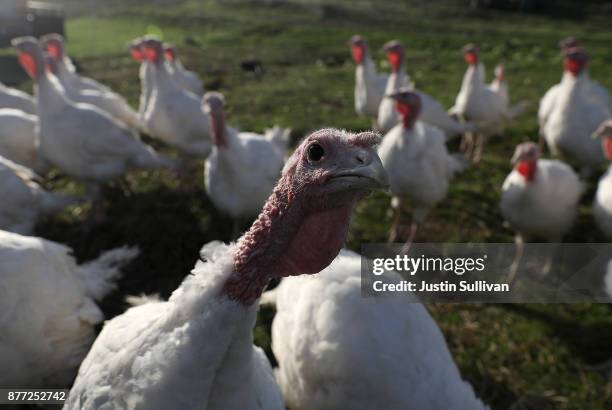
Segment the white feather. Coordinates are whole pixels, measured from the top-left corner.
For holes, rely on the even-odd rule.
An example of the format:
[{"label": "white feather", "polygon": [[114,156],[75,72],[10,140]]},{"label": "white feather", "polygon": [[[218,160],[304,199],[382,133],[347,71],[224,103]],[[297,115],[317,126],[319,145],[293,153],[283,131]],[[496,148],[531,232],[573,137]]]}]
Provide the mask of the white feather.
[{"label": "white feather", "polygon": [[[66,387],[73,379],[79,366],[95,337],[94,326],[103,320],[103,315],[95,302],[105,295],[113,286],[112,282],[118,277],[120,266],[128,262],[134,255],[134,251],[127,253],[126,249],[111,251],[99,259],[82,266],[77,265],[69,248],[47,240],[0,231],[0,326],[3,332],[0,341],[0,384],[4,387],[35,386],[39,388],[50,387]],[[111,267],[107,259],[113,253],[123,252],[122,258],[116,258]],[[95,287],[90,286],[93,280]]]},{"label": "white feather", "polygon": [[515,230],[525,235],[533,236],[555,242],[560,240],[571,227],[576,216],[578,203],[583,191],[583,186],[575,172],[566,164],[557,160],[539,159],[537,163],[537,169],[533,181],[527,182],[523,176],[516,170],[512,171],[503,183],[501,200],[500,205],[503,216],[512,226]]},{"label": "white feather", "polygon": [[607,172],[602,176],[599,182],[593,205],[593,215],[598,228],[605,234],[608,239],[612,239],[612,168],[609,168]]},{"label": "white feather", "polygon": [[[272,349],[280,365],[276,375],[288,405],[293,410],[322,410],[427,409],[434,410],[457,409],[485,409],[484,405],[475,395],[471,386],[463,380],[438,327],[423,305],[410,293],[399,296],[364,297],[361,292],[361,256],[344,249],[331,265],[317,275],[285,278],[275,290],[277,312],[272,325]],[[386,280],[400,280],[399,276],[387,276]]]},{"label": "white feather", "polygon": [[241,410],[255,409],[268,410],[282,410],[284,406],[280,392],[273,378],[270,365],[260,349],[254,346],[252,332],[256,317],[257,305],[245,306],[222,295],[221,288],[234,267],[233,247],[214,242],[205,246],[201,252],[208,262],[198,262],[192,273],[173,294],[167,302],[152,302],[133,307],[121,315],[107,322],[83,363],[64,409],[97,409],[112,408],[162,410],[171,408]]}]

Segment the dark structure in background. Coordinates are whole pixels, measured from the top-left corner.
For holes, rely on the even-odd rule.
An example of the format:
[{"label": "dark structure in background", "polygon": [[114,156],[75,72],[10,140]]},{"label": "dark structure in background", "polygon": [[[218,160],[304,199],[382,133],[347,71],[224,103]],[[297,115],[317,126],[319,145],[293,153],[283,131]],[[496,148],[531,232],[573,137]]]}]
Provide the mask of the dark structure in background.
[{"label": "dark structure in background", "polygon": [[[10,46],[10,40],[15,37],[29,35],[38,37],[44,34],[55,32],[65,35],[64,30],[64,15],[63,11],[60,7],[46,3],[37,1],[15,0],[2,0],[0,7],[0,47],[5,47]],[[19,66],[15,57],[9,56],[0,56],[0,81],[10,85],[18,83],[26,79],[26,76]]]}]

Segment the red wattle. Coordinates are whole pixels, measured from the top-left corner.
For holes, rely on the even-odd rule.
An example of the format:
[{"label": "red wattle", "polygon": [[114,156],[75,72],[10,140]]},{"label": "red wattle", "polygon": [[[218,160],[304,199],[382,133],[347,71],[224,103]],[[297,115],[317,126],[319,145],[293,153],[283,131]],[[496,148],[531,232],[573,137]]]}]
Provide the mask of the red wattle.
[{"label": "red wattle", "polygon": [[37,65],[34,57],[29,54],[25,53],[21,53],[19,56],[19,61],[22,66],[31,78],[36,79],[38,75],[37,69]]},{"label": "red wattle", "polygon": [[603,146],[605,155],[608,160],[612,160],[612,138],[604,138],[603,142]]},{"label": "red wattle", "polygon": [[574,76],[578,76],[581,71],[582,71],[584,63],[580,61],[574,59],[568,58],[566,58],[564,62],[564,66],[566,70],[573,74]]},{"label": "red wattle", "polygon": [[131,55],[134,60],[138,62],[142,62],[144,60],[144,56],[142,51],[137,49],[132,49],[131,51]]},{"label": "red wattle", "polygon": [[400,102],[396,102],[396,109],[402,117],[402,122],[405,128],[409,129],[413,127],[415,120],[416,113],[412,106]]},{"label": "red wattle", "polygon": [[223,113],[219,114],[215,113],[210,115],[210,119],[211,118],[213,143],[219,147],[223,147],[227,146],[227,141],[225,137],[225,121]]},{"label": "red wattle", "polygon": [[47,52],[53,59],[58,60],[63,57],[62,56],[61,47],[53,41],[51,41],[47,44],[46,49],[47,47]]},{"label": "red wattle", "polygon": [[154,49],[150,47],[145,47],[144,50],[144,54],[147,60],[152,61],[156,63],[160,61],[159,60],[158,52]]},{"label": "red wattle", "polygon": [[524,177],[526,181],[530,182],[534,180],[537,168],[537,161],[521,161],[517,166],[517,171]]},{"label": "red wattle", "polygon": [[392,67],[394,71],[399,71],[402,63],[402,57],[401,53],[393,51],[388,53],[388,58]]},{"label": "red wattle", "polygon": [[173,50],[168,50],[170,49],[166,50],[165,51],[165,58],[169,61],[173,62],[175,59],[175,54]]},{"label": "red wattle", "polygon": [[365,51],[363,46],[357,45],[352,45],[351,48],[352,55],[354,59],[354,60],[357,64],[361,64],[363,62],[365,55]]},{"label": "red wattle", "polygon": [[470,65],[474,65],[477,64],[478,60],[478,57],[476,53],[470,52],[465,54],[465,58],[466,62]]}]

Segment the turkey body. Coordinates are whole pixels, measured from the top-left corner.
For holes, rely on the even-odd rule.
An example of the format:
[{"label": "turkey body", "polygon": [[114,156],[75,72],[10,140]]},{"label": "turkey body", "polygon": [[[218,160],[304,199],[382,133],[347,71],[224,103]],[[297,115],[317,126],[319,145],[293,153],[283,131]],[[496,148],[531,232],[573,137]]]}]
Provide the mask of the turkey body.
[{"label": "turkey body", "polygon": [[464,75],[461,88],[456,98],[455,104],[451,111],[469,120],[478,124],[478,131],[486,135],[498,135],[502,133],[504,129],[505,122],[507,118],[508,105],[507,101],[499,91],[491,88],[485,84],[485,69],[483,63],[479,63],[468,67]]},{"label": "turkey body", "polygon": [[104,91],[89,89],[82,89],[76,88],[68,81],[59,77],[60,82],[63,87],[67,97],[74,102],[90,104],[109,114],[113,119],[121,121],[123,124],[136,129],[142,129],[143,127],[137,113],[132,109],[124,98],[113,92]]},{"label": "turkey body", "polygon": [[582,185],[578,177],[571,167],[561,161],[541,159],[537,161],[537,167],[533,181],[527,181],[517,170],[513,170],[508,176],[502,185],[501,210],[504,217],[514,229],[524,235],[539,238],[544,238],[553,242],[561,240],[562,236],[570,229],[577,213],[577,205],[583,190]]},{"label": "turkey body", "polygon": [[0,231],[0,323],[2,330],[0,341],[0,385],[7,387],[35,386],[39,388],[48,387],[65,387],[70,384],[96,335],[95,326],[103,321],[104,317],[96,303],[114,287],[113,282],[119,274],[119,267],[134,258],[138,252],[134,249],[120,248],[107,252],[94,261],[78,266],[70,248],[47,240]]},{"label": "turkey body", "polygon": [[175,147],[185,155],[199,157],[206,157],[210,154],[212,142],[210,136],[210,126],[208,116],[202,112],[200,98],[193,93],[185,91],[176,84],[168,72],[166,67],[163,63],[155,66],[153,85],[144,115],[145,126],[153,136]]},{"label": "turkey body", "polygon": [[[85,409],[114,408],[159,410],[168,408],[222,410],[256,409],[269,410],[284,409],[282,397],[273,377],[270,365],[262,350],[253,345],[252,330],[256,319],[257,305],[244,306],[220,294],[225,279],[233,272],[233,247],[211,242],[201,250],[207,262],[198,262],[192,273],[167,301],[149,303],[135,307],[107,322],[80,368],[78,376],[64,409]],[[239,391],[234,390],[236,385],[242,386]]]},{"label": "turkey body", "polygon": [[36,102],[32,96],[19,90],[7,87],[4,84],[0,83],[0,108],[6,108],[17,109],[29,114],[34,115],[36,114]]},{"label": "turkey body", "polygon": [[374,118],[378,117],[379,107],[384,95],[386,86],[389,76],[385,74],[379,74],[376,70],[375,64],[370,57],[366,54],[362,63],[356,66],[355,83],[354,97],[355,99],[355,110],[359,115],[368,116]]},{"label": "turkey body", "polygon": [[164,162],[151,148],[142,143],[132,131],[105,112],[89,104],[75,103],[67,99],[60,84],[52,77],[44,75],[38,82],[37,98],[42,107],[39,114],[40,128],[40,149],[44,157],[68,174],[82,180],[102,182],[123,174],[134,168],[157,168]]},{"label": "turkey body", "polygon": [[271,139],[259,134],[240,132],[230,127],[226,127],[225,137],[228,145],[220,147],[214,146],[212,151],[205,164],[205,186],[207,194],[218,209],[226,213],[234,219],[256,216],[271,193],[280,175],[284,160],[280,149],[275,149],[274,144]]},{"label": "turkey body", "polygon": [[0,204],[0,229],[23,234],[31,234],[40,215],[48,213],[59,212],[67,206],[76,202],[75,198],[59,195],[42,189],[37,182],[38,178],[30,169],[14,163],[0,156],[0,196],[2,200]]},{"label": "turkey body", "polygon": [[37,130],[38,122],[37,116],[29,114],[17,109],[0,109],[0,155],[8,159],[31,169],[39,174],[43,174],[47,172],[49,167],[47,163],[42,157],[39,151],[39,139]]},{"label": "turkey body", "polygon": [[605,234],[608,239],[612,239],[612,168],[609,168],[607,172],[600,178],[593,205],[593,215],[598,228]]},{"label": "turkey body", "polygon": [[203,83],[199,77],[196,73],[188,70],[184,67],[180,59],[176,58],[172,62],[168,62],[172,70],[172,77],[183,89],[192,93],[198,96],[202,96],[204,93],[204,88]]},{"label": "turkey body", "polygon": [[[277,289],[273,289],[277,312],[272,325],[272,348],[279,365],[276,375],[289,408],[296,410],[324,410],[347,409],[355,410],[394,409],[402,410],[417,409],[485,409],[484,405],[475,395],[469,383],[463,381],[440,330],[425,308],[412,293],[391,296],[363,297],[361,291],[361,256],[344,249],[330,266],[314,277],[300,276],[283,279]],[[385,281],[401,281],[399,274],[392,277],[386,276]]]},{"label": "turkey body", "polygon": [[439,129],[419,121],[409,131],[400,123],[386,134],[378,150],[379,155],[388,173],[391,193],[396,197],[403,198],[410,198],[416,208],[428,209],[444,199],[447,193],[450,180],[453,174],[452,159],[449,155],[445,145],[445,136]]},{"label": "turkey body", "polygon": [[586,72],[581,73],[578,77],[574,77],[570,72],[565,72],[561,83],[552,91],[548,100],[542,102],[540,109],[542,113],[541,120],[543,124],[541,130],[551,151],[555,155],[568,156],[579,162],[582,166],[592,168],[596,167],[603,163],[604,158],[599,141],[591,137],[601,123],[612,116],[609,104],[602,95],[592,92],[597,88],[590,81]]}]

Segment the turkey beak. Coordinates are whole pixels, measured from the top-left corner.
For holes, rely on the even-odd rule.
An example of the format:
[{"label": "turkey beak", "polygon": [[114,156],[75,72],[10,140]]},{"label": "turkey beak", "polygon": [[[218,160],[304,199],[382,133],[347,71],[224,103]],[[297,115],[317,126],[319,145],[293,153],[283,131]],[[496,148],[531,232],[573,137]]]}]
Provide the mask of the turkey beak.
[{"label": "turkey beak", "polygon": [[354,158],[356,166],[352,168],[346,169],[336,172],[332,175],[331,179],[344,184],[347,189],[362,189],[364,190],[379,189],[387,190],[389,186],[388,176],[378,155],[374,152],[370,152],[360,149]]},{"label": "turkey beak", "polygon": [[516,164],[521,161],[522,153],[520,150],[516,150],[514,153],[512,158],[511,159],[511,164]]}]

